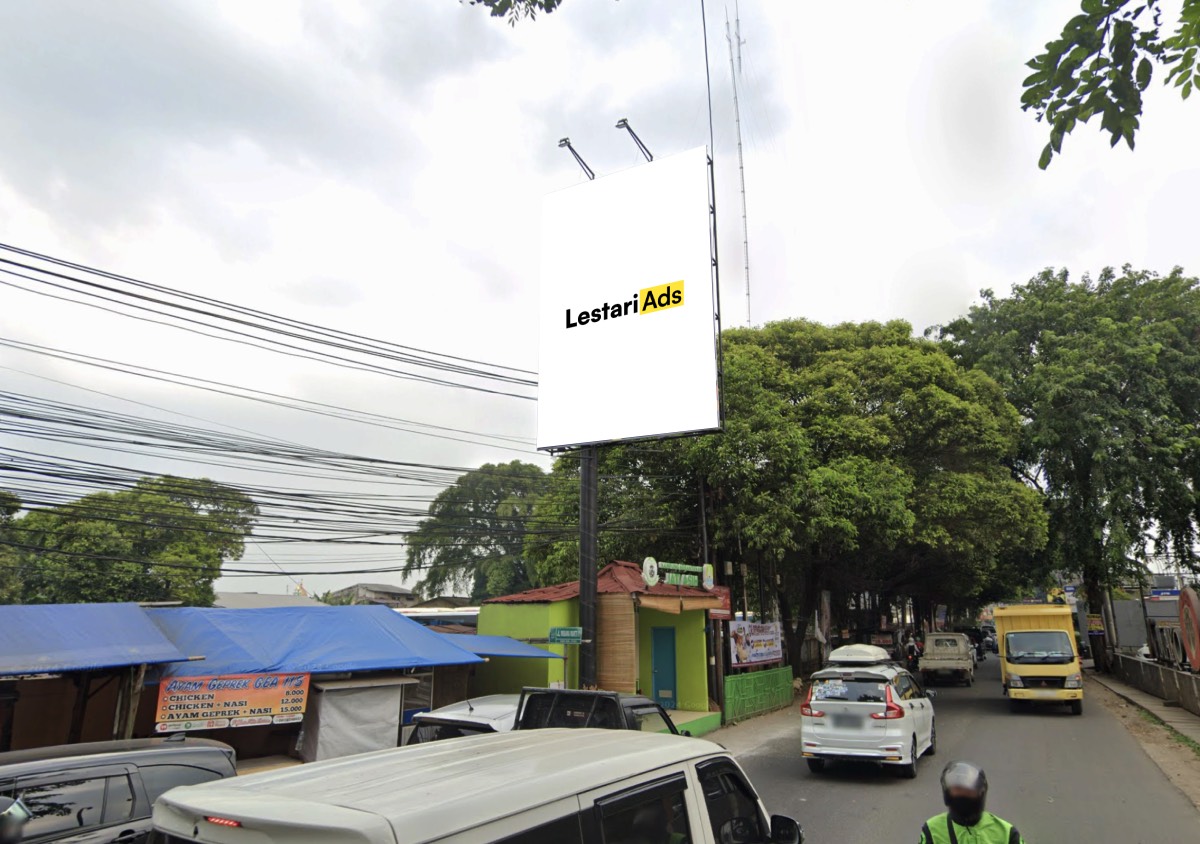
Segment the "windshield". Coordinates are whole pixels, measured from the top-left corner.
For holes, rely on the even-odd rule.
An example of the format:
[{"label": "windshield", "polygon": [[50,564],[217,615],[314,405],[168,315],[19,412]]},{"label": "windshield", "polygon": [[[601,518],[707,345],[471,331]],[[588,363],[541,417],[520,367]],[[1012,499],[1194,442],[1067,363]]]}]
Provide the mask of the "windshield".
[{"label": "windshield", "polygon": [[1014,663],[1063,663],[1072,661],[1075,657],[1073,646],[1067,634],[1063,631],[1032,631],[1008,633],[1005,638],[1007,661]]},{"label": "windshield", "polygon": [[835,678],[815,679],[812,686],[812,700],[828,700],[881,703],[885,701],[886,683],[878,680]]}]

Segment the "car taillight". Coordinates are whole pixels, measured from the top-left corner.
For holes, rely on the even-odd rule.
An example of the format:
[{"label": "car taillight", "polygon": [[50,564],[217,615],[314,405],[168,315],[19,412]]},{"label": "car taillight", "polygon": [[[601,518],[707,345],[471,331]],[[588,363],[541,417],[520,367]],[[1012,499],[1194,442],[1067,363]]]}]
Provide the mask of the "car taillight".
[{"label": "car taillight", "polygon": [[809,717],[824,717],[825,713],[819,710],[814,710],[811,706],[813,688],[810,686],[801,707],[801,715]]},{"label": "car taillight", "polygon": [[886,702],[885,710],[882,712],[872,713],[871,718],[879,720],[886,720],[903,718],[905,713],[902,707],[894,701],[892,694],[891,687],[889,686],[885,688]]},{"label": "car taillight", "polygon": [[220,826],[229,827],[242,827],[241,821],[213,816],[206,816],[205,820],[209,823]]}]

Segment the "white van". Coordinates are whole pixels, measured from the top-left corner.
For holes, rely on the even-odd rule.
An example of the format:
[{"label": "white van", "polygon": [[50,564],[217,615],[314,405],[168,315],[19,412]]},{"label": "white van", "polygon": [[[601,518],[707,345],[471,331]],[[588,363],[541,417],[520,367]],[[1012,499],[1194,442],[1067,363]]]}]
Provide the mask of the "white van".
[{"label": "white van", "polygon": [[169,791],[154,804],[155,844],[406,844],[420,842],[529,844],[656,841],[701,844],[735,841],[750,844],[800,844],[804,836],[791,818],[769,817],[752,786],[733,758],[717,744],[673,735],[593,729],[546,729],[493,734],[364,754]]}]

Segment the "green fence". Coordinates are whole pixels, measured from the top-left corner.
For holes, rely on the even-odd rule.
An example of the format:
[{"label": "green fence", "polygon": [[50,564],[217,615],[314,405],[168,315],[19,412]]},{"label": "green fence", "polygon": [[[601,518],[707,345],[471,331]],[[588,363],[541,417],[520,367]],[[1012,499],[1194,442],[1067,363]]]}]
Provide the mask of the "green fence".
[{"label": "green fence", "polygon": [[793,675],[791,667],[785,666],[777,669],[725,676],[725,721],[729,723],[739,721],[759,714],[788,706],[793,700]]}]

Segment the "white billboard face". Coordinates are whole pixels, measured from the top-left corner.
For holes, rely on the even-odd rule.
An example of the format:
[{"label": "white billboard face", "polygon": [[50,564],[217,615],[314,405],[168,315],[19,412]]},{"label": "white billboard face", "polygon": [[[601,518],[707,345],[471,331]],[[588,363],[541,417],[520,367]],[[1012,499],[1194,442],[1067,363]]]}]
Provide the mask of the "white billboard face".
[{"label": "white billboard face", "polygon": [[707,151],[702,147],[552,194],[544,200],[540,327],[540,357],[537,446],[543,449],[718,429],[721,423],[716,351],[716,310],[711,272]]}]

